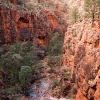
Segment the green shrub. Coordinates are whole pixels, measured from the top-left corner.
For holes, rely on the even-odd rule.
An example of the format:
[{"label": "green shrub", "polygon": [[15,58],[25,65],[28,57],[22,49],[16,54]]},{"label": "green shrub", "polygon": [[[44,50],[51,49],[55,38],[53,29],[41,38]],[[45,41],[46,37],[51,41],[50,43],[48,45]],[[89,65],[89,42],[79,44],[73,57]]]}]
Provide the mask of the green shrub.
[{"label": "green shrub", "polygon": [[13,92],[13,88],[10,88],[6,89],[2,89],[1,91],[1,95],[4,96],[6,95],[7,96],[12,94]]},{"label": "green shrub", "polygon": [[31,60],[32,60],[34,64],[38,63],[40,59],[38,55],[41,51],[42,50],[36,47],[32,46],[30,54]]},{"label": "green shrub", "polygon": [[79,13],[78,9],[79,8],[75,7],[72,9],[71,16],[71,21],[72,23],[76,23],[78,21]]},{"label": "green shrub", "polygon": [[63,21],[60,17],[59,19],[59,24],[62,25],[63,23]]},{"label": "green shrub", "polygon": [[[9,47],[9,51],[5,54],[1,56],[0,61],[0,65],[2,68],[5,74],[4,81],[6,85],[5,86],[6,88],[10,86],[11,84],[11,86],[19,82],[18,78],[19,74],[20,73],[18,73],[22,65],[23,66],[32,66],[33,63],[31,59],[30,54],[31,46],[29,42],[25,43],[24,42],[22,43],[17,41],[17,42]],[[5,46],[4,49],[6,49]]]},{"label": "green shrub", "polygon": [[48,62],[48,66],[51,67],[60,67],[61,57],[62,56],[50,56]]},{"label": "green shrub", "polygon": [[85,0],[84,7],[85,11],[87,16],[91,18],[92,22],[92,26],[93,26],[96,16],[98,16],[100,13],[100,0]]},{"label": "green shrub", "polygon": [[58,84],[57,80],[55,80],[54,79],[52,88],[55,88]]},{"label": "green shrub", "polygon": [[68,72],[65,72],[64,75],[66,77],[70,76],[69,75]]},{"label": "green shrub", "polygon": [[19,73],[19,80],[22,86],[24,86],[29,85],[32,77],[32,68],[28,66],[22,66]]},{"label": "green shrub", "polygon": [[51,36],[51,38],[50,42],[47,48],[48,50],[48,54],[51,56],[57,56],[61,54],[62,54],[63,42],[63,35],[57,32],[55,33]]},{"label": "green shrub", "polygon": [[48,5],[54,6],[54,2],[52,1],[48,1]]},{"label": "green shrub", "polygon": [[24,0],[19,0],[18,3],[19,5],[23,5],[24,4]]},{"label": "green shrub", "polygon": [[32,66],[33,71],[38,71],[42,69],[43,68],[45,67],[41,64],[43,63],[39,63],[38,61],[38,63]]}]

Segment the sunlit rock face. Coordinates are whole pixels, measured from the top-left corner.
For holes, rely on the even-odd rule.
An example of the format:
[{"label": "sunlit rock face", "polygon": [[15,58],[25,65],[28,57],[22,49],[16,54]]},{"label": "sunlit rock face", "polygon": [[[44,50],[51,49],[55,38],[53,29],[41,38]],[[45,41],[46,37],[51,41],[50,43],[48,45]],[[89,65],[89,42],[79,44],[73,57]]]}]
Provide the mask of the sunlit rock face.
[{"label": "sunlit rock face", "polygon": [[69,0],[67,1],[69,8],[73,9],[72,8],[76,6],[81,14],[84,12],[84,0]]},{"label": "sunlit rock face", "polygon": [[63,58],[63,66],[65,66],[65,68],[70,68],[71,70],[72,71],[70,73],[71,77],[70,81],[76,85],[77,85],[77,89],[78,91],[76,96],[76,100],[99,100],[100,98],[100,92],[99,94],[100,88],[100,23],[95,22],[95,26],[92,28],[90,23],[85,21],[83,21],[83,22],[75,24],[76,25],[69,26],[67,31],[65,35],[64,44],[63,53],[64,51]]},{"label": "sunlit rock face", "polygon": [[[49,36],[54,32],[59,30],[60,29],[57,18],[53,14],[48,11],[42,9],[41,8],[39,12],[36,12],[39,14],[34,13],[34,11],[19,11],[15,9],[7,7],[7,6],[2,3],[0,5],[0,44],[8,43],[12,43],[16,41],[17,38],[19,40],[22,41],[26,40],[24,41],[30,40],[34,42],[32,43],[39,44],[44,44],[44,45],[48,44],[49,40]],[[15,2],[14,0],[13,3]]]}]

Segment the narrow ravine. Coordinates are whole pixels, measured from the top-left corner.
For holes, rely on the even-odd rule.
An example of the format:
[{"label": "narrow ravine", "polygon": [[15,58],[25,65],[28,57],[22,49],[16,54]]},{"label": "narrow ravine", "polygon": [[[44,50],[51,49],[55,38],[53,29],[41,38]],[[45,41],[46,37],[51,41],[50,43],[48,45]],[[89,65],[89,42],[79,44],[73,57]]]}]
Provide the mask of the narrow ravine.
[{"label": "narrow ravine", "polygon": [[[31,100],[71,100],[73,99],[62,98],[58,98],[60,99],[52,97],[51,94],[52,96],[52,90],[53,82],[54,80],[49,76],[53,76],[52,75],[48,75],[47,71],[45,69],[44,75],[45,73],[45,77],[40,79],[36,81],[35,80],[35,84],[34,82],[31,87],[29,92],[29,96],[28,99]],[[41,61],[43,66],[47,67],[47,65],[48,57],[46,57]]]},{"label": "narrow ravine", "polygon": [[52,80],[48,79],[50,78],[45,78],[43,79],[42,79],[38,81],[31,86],[30,96],[29,97],[28,96],[29,100],[71,100],[73,99],[62,98],[58,98],[60,99],[52,97],[51,98],[52,90]]}]

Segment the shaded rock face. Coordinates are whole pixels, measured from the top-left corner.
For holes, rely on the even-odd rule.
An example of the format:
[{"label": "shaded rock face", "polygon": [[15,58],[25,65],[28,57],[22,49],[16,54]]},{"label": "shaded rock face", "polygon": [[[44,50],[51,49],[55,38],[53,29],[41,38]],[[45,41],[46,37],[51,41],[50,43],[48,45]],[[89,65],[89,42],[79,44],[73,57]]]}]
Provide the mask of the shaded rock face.
[{"label": "shaded rock face", "polygon": [[0,44],[8,43],[12,43],[16,41],[16,39],[23,41],[29,40],[33,41],[34,44],[42,44],[46,45],[48,43],[50,34],[52,34],[54,31],[59,29],[59,27],[57,19],[54,15],[47,11],[45,11],[41,9],[41,11],[36,14],[34,12],[30,11],[26,12],[27,11],[18,11],[15,9],[11,9],[5,6],[1,2],[0,7]]},{"label": "shaded rock face", "polygon": [[[14,4],[19,4],[22,0],[7,0]],[[23,0],[25,4],[27,2],[31,0]]]},{"label": "shaded rock face", "polygon": [[78,91],[76,96],[76,100],[100,100],[100,27],[99,23],[95,23],[95,27],[93,28],[91,28],[91,24],[84,21],[82,23],[78,23],[72,26],[70,26],[69,25],[68,30],[65,35],[64,43],[64,47],[63,52],[64,52],[63,57],[64,58],[63,62],[63,66],[65,66],[65,68],[70,68],[71,70],[71,78],[70,82],[75,84],[76,86],[77,84],[77,89]]}]

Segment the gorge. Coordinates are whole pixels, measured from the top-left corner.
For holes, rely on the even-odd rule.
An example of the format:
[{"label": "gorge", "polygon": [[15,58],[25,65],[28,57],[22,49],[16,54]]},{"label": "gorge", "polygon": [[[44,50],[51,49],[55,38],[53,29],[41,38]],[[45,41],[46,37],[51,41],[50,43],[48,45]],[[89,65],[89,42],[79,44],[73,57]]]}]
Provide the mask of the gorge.
[{"label": "gorge", "polygon": [[0,100],[100,100],[100,13],[99,13],[100,4],[99,0],[48,0],[0,0]]}]

